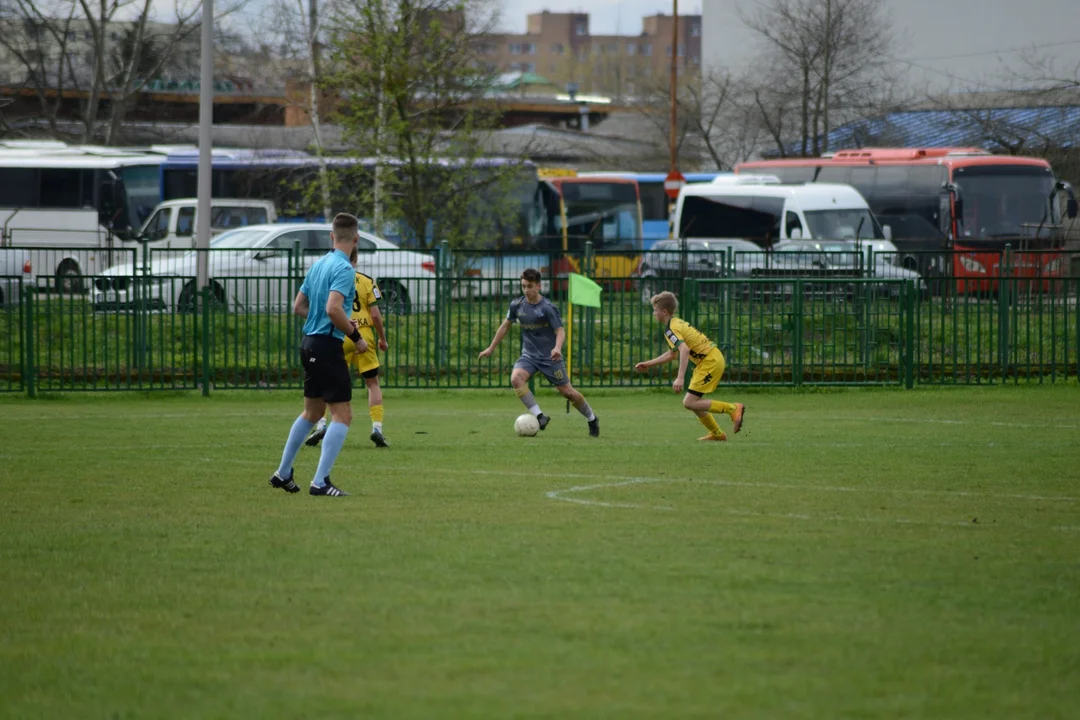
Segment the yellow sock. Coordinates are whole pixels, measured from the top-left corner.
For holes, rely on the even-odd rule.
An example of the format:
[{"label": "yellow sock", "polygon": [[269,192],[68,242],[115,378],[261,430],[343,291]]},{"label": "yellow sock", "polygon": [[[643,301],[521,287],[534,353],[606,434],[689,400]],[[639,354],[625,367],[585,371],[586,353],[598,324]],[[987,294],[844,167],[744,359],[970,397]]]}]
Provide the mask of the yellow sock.
[{"label": "yellow sock", "polygon": [[383,405],[374,405],[369,408],[369,413],[370,417],[373,422],[381,423],[383,420],[383,412],[384,410]]},{"label": "yellow sock", "polygon": [[709,430],[714,435],[723,435],[716,420],[711,414],[707,414],[704,416],[699,416],[699,422]]},{"label": "yellow sock", "polygon": [[720,401],[712,401],[709,410],[710,413],[722,413],[731,416],[735,413],[736,407],[734,404]]}]

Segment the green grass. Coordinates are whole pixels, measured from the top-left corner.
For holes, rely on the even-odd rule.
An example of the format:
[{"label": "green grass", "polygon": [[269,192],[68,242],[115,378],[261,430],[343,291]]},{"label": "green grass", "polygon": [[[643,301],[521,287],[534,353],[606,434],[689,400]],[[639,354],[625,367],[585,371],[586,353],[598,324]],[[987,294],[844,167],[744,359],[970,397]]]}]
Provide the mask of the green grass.
[{"label": "green grass", "polygon": [[[1068,718],[1080,707],[1080,387],[1053,387],[757,392],[723,386],[717,397],[739,396],[749,406],[744,431],[725,444],[695,442],[703,430],[671,393],[610,391],[588,394],[602,421],[602,439],[589,440],[583,420],[546,391],[540,398],[553,423],[536,439],[516,438],[511,423],[521,409],[510,392],[391,391],[386,399],[388,452],[370,447],[365,417],[350,436],[333,476],[354,497],[338,500],[286,495],[265,485],[300,401],[295,393],[152,397],[0,398],[4,438],[0,468],[0,718],[453,717]],[[311,478],[318,454],[305,447],[295,468],[302,484]]]}]

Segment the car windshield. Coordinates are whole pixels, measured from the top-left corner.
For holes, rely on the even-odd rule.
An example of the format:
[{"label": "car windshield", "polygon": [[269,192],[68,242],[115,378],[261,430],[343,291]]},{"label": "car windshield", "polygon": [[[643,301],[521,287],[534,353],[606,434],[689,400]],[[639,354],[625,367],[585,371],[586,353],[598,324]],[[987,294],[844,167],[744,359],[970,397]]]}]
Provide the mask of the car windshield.
[{"label": "car windshield", "polygon": [[270,231],[262,229],[239,229],[224,233],[213,239],[210,244],[211,249],[251,249],[261,246]]},{"label": "car windshield", "polygon": [[881,239],[885,237],[868,209],[835,209],[837,210],[809,211],[805,213],[811,236],[816,239],[831,239],[835,240],[844,239],[868,238]]}]

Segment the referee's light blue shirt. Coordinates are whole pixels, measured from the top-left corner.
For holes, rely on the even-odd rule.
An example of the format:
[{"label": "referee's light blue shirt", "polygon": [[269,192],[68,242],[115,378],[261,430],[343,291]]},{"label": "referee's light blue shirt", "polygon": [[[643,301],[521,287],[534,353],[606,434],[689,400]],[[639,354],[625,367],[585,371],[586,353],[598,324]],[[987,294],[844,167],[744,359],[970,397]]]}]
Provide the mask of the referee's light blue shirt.
[{"label": "referee's light blue shirt", "polygon": [[342,307],[348,317],[355,298],[355,270],[351,264],[347,255],[341,250],[335,250],[316,261],[309,270],[300,289],[307,296],[309,303],[309,312],[303,328],[304,335],[321,335],[332,336],[340,340],[344,340],[344,334],[334,326],[326,312],[326,307],[331,291],[337,291],[344,296]]}]

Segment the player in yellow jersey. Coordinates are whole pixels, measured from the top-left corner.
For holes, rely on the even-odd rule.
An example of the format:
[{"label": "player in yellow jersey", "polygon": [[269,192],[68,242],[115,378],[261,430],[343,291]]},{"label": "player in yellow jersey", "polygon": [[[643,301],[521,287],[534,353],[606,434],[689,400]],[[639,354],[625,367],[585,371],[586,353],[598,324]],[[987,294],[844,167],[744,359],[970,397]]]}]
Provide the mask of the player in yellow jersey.
[{"label": "player in yellow jersey", "polygon": [[[346,337],[343,343],[343,350],[347,364],[355,368],[366,384],[368,395],[369,412],[372,422],[371,441],[379,448],[389,447],[383,435],[383,415],[382,394],[378,378],[380,364],[376,351],[375,333],[378,334],[378,349],[384,352],[388,349],[384,326],[378,304],[382,296],[374,279],[360,272],[356,272],[355,281],[356,296],[352,308],[351,319],[359,330],[367,346],[366,352],[357,353],[355,344]],[[327,431],[327,420],[323,417],[305,441],[308,446],[316,446]],[[357,260],[357,252],[355,248],[350,259],[355,268]]]},{"label": "player in yellow jersey", "polygon": [[683,406],[694,413],[709,432],[701,441],[726,441],[727,437],[712,414],[721,413],[729,415],[733,422],[733,432],[738,433],[742,426],[745,409],[743,404],[709,400],[703,397],[715,390],[725,369],[725,361],[721,352],[708,337],[682,319],[674,317],[678,307],[678,300],[672,292],[664,291],[652,297],[653,315],[664,328],[664,336],[669,348],[667,352],[653,359],[637,363],[634,370],[643,371],[652,366],[669,362],[677,356],[679,360],[679,368],[672,386],[676,393],[683,391],[683,379],[690,360],[696,365],[689,387],[683,399]]}]

